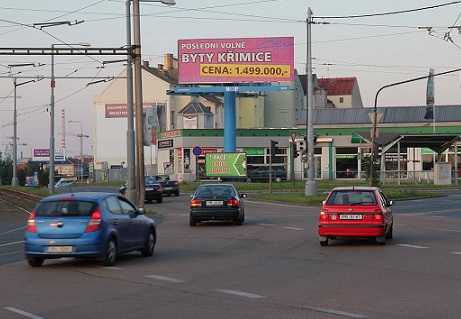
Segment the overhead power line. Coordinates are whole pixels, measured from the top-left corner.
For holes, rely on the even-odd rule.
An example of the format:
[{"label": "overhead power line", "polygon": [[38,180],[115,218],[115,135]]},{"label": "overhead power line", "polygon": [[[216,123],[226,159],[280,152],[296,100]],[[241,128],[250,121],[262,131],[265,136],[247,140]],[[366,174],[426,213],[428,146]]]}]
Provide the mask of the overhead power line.
[{"label": "overhead power line", "polygon": [[379,16],[394,15],[414,12],[421,11],[438,8],[442,7],[461,3],[461,1],[452,1],[454,2],[444,3],[442,4],[425,7],[420,8],[388,12],[380,13],[366,14],[360,15],[338,16],[314,16],[311,18],[316,19],[314,18],[321,19],[340,19],[359,18],[370,17]]}]

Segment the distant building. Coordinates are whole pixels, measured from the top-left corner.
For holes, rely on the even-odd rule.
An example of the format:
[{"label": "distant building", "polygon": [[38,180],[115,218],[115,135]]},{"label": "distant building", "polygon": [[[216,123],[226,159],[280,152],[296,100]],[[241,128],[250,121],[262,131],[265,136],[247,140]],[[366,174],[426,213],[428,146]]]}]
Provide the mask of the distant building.
[{"label": "distant building", "polygon": [[357,79],[354,77],[347,77],[345,78],[326,78],[318,79],[318,87],[319,91],[325,90],[329,100],[331,101],[335,108],[363,108],[362,101]]}]

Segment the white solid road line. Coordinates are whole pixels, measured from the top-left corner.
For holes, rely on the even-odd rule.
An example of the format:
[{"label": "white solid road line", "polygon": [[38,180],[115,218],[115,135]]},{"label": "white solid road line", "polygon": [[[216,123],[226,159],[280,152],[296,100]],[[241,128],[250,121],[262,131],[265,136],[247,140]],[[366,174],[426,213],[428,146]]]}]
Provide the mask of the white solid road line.
[{"label": "white solid road line", "polygon": [[24,316],[28,318],[35,319],[45,319],[45,318],[31,314],[27,312],[21,310],[13,307],[5,307],[4,309],[11,311]]},{"label": "white solid road line", "polygon": [[13,242],[2,244],[0,244],[0,247],[10,246],[13,245],[22,244],[25,242],[23,241],[16,241],[18,242]]}]

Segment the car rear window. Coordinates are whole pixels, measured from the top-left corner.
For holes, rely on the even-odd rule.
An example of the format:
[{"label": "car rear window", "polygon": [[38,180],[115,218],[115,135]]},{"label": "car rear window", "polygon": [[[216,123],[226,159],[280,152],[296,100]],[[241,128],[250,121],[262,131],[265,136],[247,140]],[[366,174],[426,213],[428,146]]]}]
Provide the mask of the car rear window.
[{"label": "car rear window", "polygon": [[375,197],[373,191],[357,191],[335,191],[331,193],[326,204],[329,205],[375,205],[376,203]]},{"label": "car rear window", "polygon": [[44,202],[39,204],[35,211],[35,215],[39,217],[59,217],[82,216],[91,216],[95,209],[97,205],[96,203],[87,201],[70,200],[66,201],[58,201]]}]

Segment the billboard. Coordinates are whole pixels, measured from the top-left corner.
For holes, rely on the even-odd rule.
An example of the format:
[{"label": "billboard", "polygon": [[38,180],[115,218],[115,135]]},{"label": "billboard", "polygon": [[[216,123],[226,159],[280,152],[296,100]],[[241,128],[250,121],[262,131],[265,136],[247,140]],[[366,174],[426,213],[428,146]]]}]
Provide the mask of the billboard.
[{"label": "billboard", "polygon": [[[41,162],[50,161],[50,149],[32,149],[32,161],[36,161]],[[61,149],[57,148],[59,149],[55,149],[55,155],[54,157],[55,161],[62,161],[66,160],[66,154],[65,149]]]},{"label": "billboard", "polygon": [[178,40],[179,84],[210,83],[236,83],[294,81],[294,37],[275,37],[273,38],[243,38]]}]

